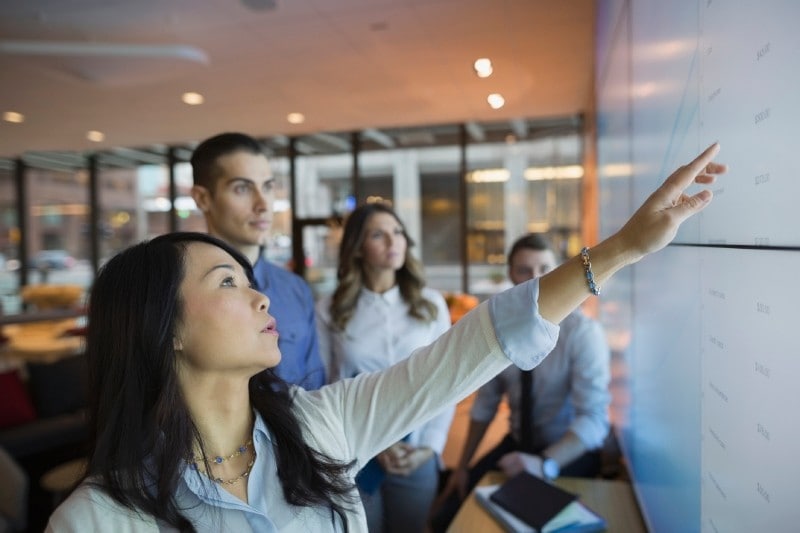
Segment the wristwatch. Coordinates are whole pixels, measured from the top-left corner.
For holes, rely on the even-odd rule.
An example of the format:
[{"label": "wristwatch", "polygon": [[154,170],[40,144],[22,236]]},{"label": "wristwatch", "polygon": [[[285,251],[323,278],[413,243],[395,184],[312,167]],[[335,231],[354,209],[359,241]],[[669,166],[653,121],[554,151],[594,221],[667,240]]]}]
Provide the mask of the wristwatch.
[{"label": "wristwatch", "polygon": [[551,481],[558,477],[560,473],[560,468],[558,463],[554,459],[547,457],[542,456],[542,472],[543,476],[546,480]]}]

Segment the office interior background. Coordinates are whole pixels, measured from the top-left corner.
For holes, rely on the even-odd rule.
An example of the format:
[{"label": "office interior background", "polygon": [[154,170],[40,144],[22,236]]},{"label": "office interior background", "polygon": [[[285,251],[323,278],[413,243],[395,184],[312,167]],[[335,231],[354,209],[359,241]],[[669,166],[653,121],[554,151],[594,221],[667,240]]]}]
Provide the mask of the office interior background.
[{"label": "office interior background", "polygon": [[[278,146],[273,138],[262,139],[278,183],[272,237],[265,250],[270,259],[304,274],[318,296],[334,289],[341,220],[360,202],[380,200],[392,203],[408,226],[433,287],[449,292],[468,292],[485,297],[505,287],[505,253],[509,239],[526,231],[549,231],[564,249],[573,251],[581,244],[580,208],[583,170],[580,117],[546,121],[517,121],[527,133],[519,140],[508,122],[393,129],[380,131],[388,147],[369,140],[363,132],[334,133],[324,132],[288,139],[286,147]],[[22,311],[19,286],[44,282],[78,284],[88,289],[96,268],[118,251],[134,242],[173,230],[205,231],[205,223],[189,194],[192,182],[190,164],[175,155],[189,156],[189,149],[169,147],[162,150],[128,149],[108,154],[30,153],[17,160],[6,160],[0,174],[0,187],[4,198],[0,223],[4,269],[0,273],[3,307],[8,315]],[[469,129],[481,132],[482,142],[469,141]],[[462,261],[462,246],[466,246],[466,262]],[[461,213],[466,213],[466,224],[462,226]]]},{"label": "office interior background", "polygon": [[[786,408],[799,400],[791,379],[800,373],[788,333],[799,289],[788,273],[797,271],[800,250],[789,201],[800,193],[796,163],[781,149],[798,119],[796,61],[799,35],[788,26],[800,13],[793,1],[737,4],[706,0],[660,3],[647,0],[570,0],[554,3],[525,0],[341,0],[142,1],[129,3],[89,0],[70,6],[51,0],[0,4],[0,112],[6,113],[0,127],[0,296],[6,315],[22,312],[21,286],[43,282],[90,285],[94,271],[114,252],[137,240],[175,229],[204,229],[187,193],[191,182],[187,160],[198,140],[222,131],[244,131],[262,140],[279,182],[274,232],[267,254],[303,274],[319,295],[332,289],[338,225],[352,205],[379,197],[391,201],[409,227],[433,288],[487,297],[505,286],[503,257],[509,243],[523,231],[552,231],[561,250],[570,255],[614,231],[664,175],[716,139],[733,174],[716,189],[713,209],[688,226],[660,256],[619,274],[590,309],[604,324],[616,358],[615,422],[645,520],[652,531],[790,531],[800,515],[791,497],[800,466],[791,449],[800,429]],[[490,58],[493,74],[481,78],[474,64],[478,58]]]},{"label": "office interior background", "polygon": [[[0,67],[9,83],[3,84],[0,156],[0,250],[4,263],[0,291],[5,314],[22,310],[18,287],[42,281],[89,285],[95,270],[114,252],[135,241],[170,230],[204,228],[190,197],[191,175],[187,161],[196,142],[222,131],[245,131],[263,142],[279,183],[274,232],[266,253],[305,276],[319,295],[332,289],[338,224],[354,204],[376,199],[391,201],[407,224],[434,288],[486,296],[504,287],[504,257],[508,242],[524,231],[552,231],[560,248],[573,254],[596,225],[583,216],[595,198],[586,192],[585,114],[591,102],[593,2],[572,0],[551,11],[543,3],[512,0],[495,4],[479,1],[305,1],[143,2],[132,5],[96,0],[73,6],[42,0],[0,6]],[[480,58],[489,59],[489,72],[475,65]]]}]

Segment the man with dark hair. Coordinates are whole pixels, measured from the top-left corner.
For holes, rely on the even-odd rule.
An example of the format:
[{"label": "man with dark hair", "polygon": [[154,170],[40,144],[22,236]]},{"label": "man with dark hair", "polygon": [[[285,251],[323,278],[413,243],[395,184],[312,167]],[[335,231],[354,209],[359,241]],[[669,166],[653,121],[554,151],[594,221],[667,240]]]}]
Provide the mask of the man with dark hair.
[{"label": "man with dark hair", "polygon": [[[478,392],[471,409],[468,433],[458,465],[450,476],[439,500],[441,504],[433,521],[434,531],[443,531],[455,515],[462,500],[489,470],[501,470],[510,477],[524,470],[550,481],[561,474],[583,477],[593,477],[599,474],[601,465],[600,449],[609,429],[608,409],[610,401],[610,352],[600,325],[576,310],[561,321],[558,341],[554,349],[535,370],[527,374],[513,365],[482,387]],[[512,246],[508,256],[508,276],[515,285],[544,275],[558,265],[556,254],[543,234],[528,234],[518,239]],[[496,412],[504,394],[507,398],[510,409],[510,433],[470,469],[469,464]]]},{"label": "man with dark hair", "polygon": [[276,319],[280,333],[279,342],[282,360],[275,370],[285,381],[310,389],[317,389],[325,383],[325,374],[318,350],[313,297],[309,288],[302,278],[267,260],[263,253],[273,214],[274,178],[268,161],[259,142],[247,135],[239,133],[223,133],[203,141],[195,150],[191,159],[194,184],[191,195],[204,216],[210,234],[227,242],[247,257],[253,266],[257,289],[268,297],[272,303],[269,310]]}]

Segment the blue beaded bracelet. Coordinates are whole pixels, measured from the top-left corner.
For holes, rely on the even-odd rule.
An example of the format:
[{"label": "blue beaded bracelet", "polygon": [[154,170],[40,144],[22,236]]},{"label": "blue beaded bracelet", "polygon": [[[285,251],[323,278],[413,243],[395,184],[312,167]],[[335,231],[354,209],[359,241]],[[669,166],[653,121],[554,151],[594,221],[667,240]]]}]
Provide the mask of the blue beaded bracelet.
[{"label": "blue beaded bracelet", "polygon": [[600,293],[600,286],[595,283],[594,277],[589,256],[589,251],[588,247],[583,247],[581,251],[581,257],[584,270],[590,292],[597,297]]}]

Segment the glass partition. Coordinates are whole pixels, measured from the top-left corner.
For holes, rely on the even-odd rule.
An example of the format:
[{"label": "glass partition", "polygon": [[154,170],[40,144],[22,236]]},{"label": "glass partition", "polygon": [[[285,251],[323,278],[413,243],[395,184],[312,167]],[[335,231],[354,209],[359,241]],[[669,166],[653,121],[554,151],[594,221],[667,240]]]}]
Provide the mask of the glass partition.
[{"label": "glass partition", "polygon": [[274,198],[272,208],[272,225],[269,239],[265,247],[265,252],[268,259],[291,270],[292,266],[292,223],[290,159],[285,155],[271,157],[270,162],[274,178]]},{"label": "glass partition", "polygon": [[19,220],[15,201],[16,195],[15,190],[14,169],[12,161],[3,161],[4,165],[0,166],[0,314],[15,314],[20,311],[19,290],[19,272],[20,264],[18,256],[18,248],[20,236]]},{"label": "glass partition", "polygon": [[356,192],[353,187],[353,135],[348,133],[321,133],[299,137],[295,141],[296,216],[301,230],[300,236],[292,234],[292,214],[290,210],[291,187],[289,161],[288,157],[273,159],[273,173],[287,178],[280,182],[276,199],[285,195],[285,210],[276,203],[276,231],[285,228],[285,232],[279,233],[291,258],[291,238],[301,238],[305,261],[305,277],[317,298],[330,293],[335,287],[335,275],[338,259],[339,232],[341,221],[356,205]]},{"label": "glass partition", "polygon": [[[304,136],[296,139],[295,144],[297,155],[295,162],[297,191],[296,197],[297,219],[315,218],[326,218],[334,214],[347,212],[352,208],[355,192],[352,187],[353,163],[351,136],[347,134],[331,134],[326,133]],[[315,253],[315,250],[310,250],[306,253]]]},{"label": "glass partition", "polygon": [[[383,201],[391,203],[407,227],[426,272],[429,286],[445,292],[462,292],[467,278],[466,290],[482,299],[507,286],[505,254],[512,240],[526,232],[548,232],[559,251],[571,256],[579,251],[583,151],[580,119],[572,117],[547,121],[512,120],[494,123],[475,123],[363,130],[359,132],[308,134],[293,139],[279,135],[260,139],[276,177],[272,230],[264,251],[269,260],[293,269],[293,239],[301,239],[306,278],[318,296],[333,291],[343,220],[358,202]],[[29,251],[28,278],[30,283],[76,282],[85,287],[92,281],[87,155],[51,152],[26,156],[26,173],[28,228],[18,228],[12,161],[0,167],[0,290],[6,313],[18,312],[16,269],[19,238],[24,238]],[[207,231],[204,219],[192,200],[191,145],[168,147],[159,145],[141,149],[114,148],[97,154],[98,184],[98,256],[101,263],[129,244],[172,230]],[[175,199],[171,198],[169,161],[174,161]],[[462,249],[468,262],[462,265]],[[293,199],[292,171],[296,188]],[[171,219],[174,201],[176,220]]]},{"label": "glass partition", "polygon": [[108,168],[100,166],[98,170],[98,199],[100,210],[98,220],[99,226],[98,230],[100,251],[99,256],[101,266],[117,252],[142,239],[142,228],[146,226],[146,218],[143,212],[143,207],[139,200],[139,182],[137,178],[137,168]]},{"label": "glass partition", "polygon": [[511,285],[507,278],[506,254],[511,244],[521,235],[530,232],[541,232],[547,234],[558,252],[565,256],[577,254],[580,244],[580,207],[583,171],[581,138],[575,133],[521,141],[510,127],[501,142],[467,145],[467,244],[469,267],[469,292],[483,299]]},{"label": "glass partition", "polygon": [[462,209],[458,192],[462,178],[461,167],[461,151],[459,145],[452,145],[435,148],[420,149],[418,154],[419,160],[419,186],[418,197],[415,203],[419,204],[420,225],[417,240],[429,286],[444,292],[462,292],[462,280],[461,247],[463,239],[460,222]]},{"label": "glass partition", "polygon": [[24,182],[26,190],[28,225],[24,234],[29,254],[28,263],[21,266],[28,269],[28,285],[75,285],[87,290],[93,279],[89,233],[88,174],[85,168],[70,169],[65,166],[63,170],[54,168],[37,168],[30,166],[26,168]]}]

